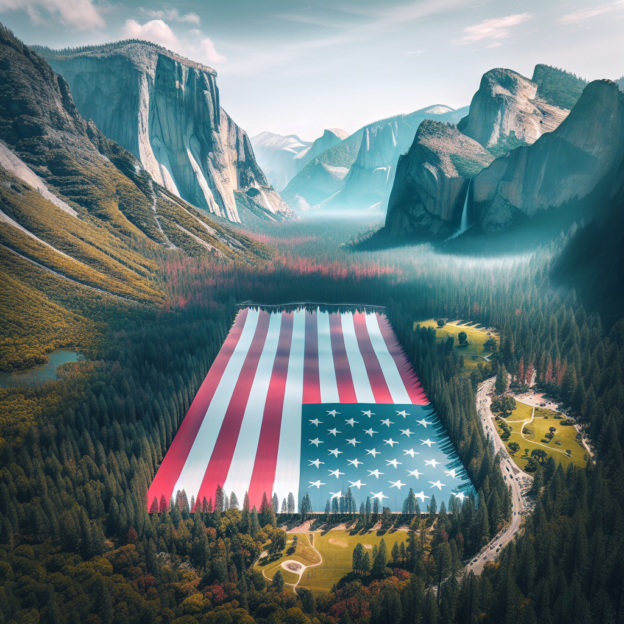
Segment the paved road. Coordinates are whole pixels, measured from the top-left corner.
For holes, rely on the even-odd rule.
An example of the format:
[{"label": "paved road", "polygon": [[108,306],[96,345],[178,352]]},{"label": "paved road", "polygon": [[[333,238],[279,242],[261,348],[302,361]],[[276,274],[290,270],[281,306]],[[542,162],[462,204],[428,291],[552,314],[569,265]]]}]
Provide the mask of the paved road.
[{"label": "paved road", "polygon": [[497,552],[512,540],[516,535],[520,527],[523,512],[527,511],[527,505],[523,495],[529,489],[532,478],[518,468],[516,464],[510,459],[498,432],[490,407],[491,401],[487,395],[492,392],[495,378],[491,378],[482,383],[479,387],[476,398],[478,411],[484,431],[493,441],[495,452],[502,451],[501,467],[507,484],[511,485],[512,501],[512,511],[511,522],[506,531],[496,536],[466,567],[467,572],[472,571],[477,575],[481,573],[485,564],[495,559]]}]

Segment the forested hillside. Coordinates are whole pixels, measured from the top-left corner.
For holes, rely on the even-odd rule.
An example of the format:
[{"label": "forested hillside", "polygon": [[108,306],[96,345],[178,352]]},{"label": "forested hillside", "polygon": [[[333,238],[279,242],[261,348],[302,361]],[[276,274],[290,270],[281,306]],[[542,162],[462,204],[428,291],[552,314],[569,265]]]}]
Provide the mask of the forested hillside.
[{"label": "forested hillside", "polygon": [[[620,323],[606,336],[596,315],[588,315],[573,293],[556,293],[549,288],[548,271],[563,240],[529,260],[483,261],[478,272],[472,263],[449,257],[443,267],[434,253],[423,250],[356,253],[338,245],[349,233],[335,224],[307,228],[294,224],[279,234],[269,228],[261,240],[277,245],[281,254],[265,268],[207,263],[194,258],[160,258],[158,286],[168,299],[164,310],[143,315],[129,309],[123,326],[110,326],[90,361],[67,366],[62,381],[37,389],[2,389],[0,515],[0,620],[7,622],[231,622],[459,622],[618,622],[622,620],[623,549],[622,368],[624,364],[624,332]],[[378,552],[371,572],[352,575],[328,594],[292,593],[278,576],[271,587],[250,566],[277,530],[275,509],[230,509],[191,514],[182,499],[162,513],[147,513],[146,488],[233,320],[236,300],[278,303],[323,297],[326,302],[386,304],[389,318],[478,490],[478,497],[439,512],[412,522],[405,556]],[[476,416],[474,390],[481,377],[490,376],[503,364],[521,384],[532,372],[589,428],[597,459],[586,471],[547,464],[536,475],[537,508],[524,533],[479,577],[456,578],[460,559],[470,557],[496,532],[509,510],[508,489]],[[445,343],[437,344],[432,329],[414,330],[414,321],[432,316],[467,318],[500,328],[501,344],[490,366],[465,376],[460,356]],[[427,525],[435,528],[425,540]]]}]

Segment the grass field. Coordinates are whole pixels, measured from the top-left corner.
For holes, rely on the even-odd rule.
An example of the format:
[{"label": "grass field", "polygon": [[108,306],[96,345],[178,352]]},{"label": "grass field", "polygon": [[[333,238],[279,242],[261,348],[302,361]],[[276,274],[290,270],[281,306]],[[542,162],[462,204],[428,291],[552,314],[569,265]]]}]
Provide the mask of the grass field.
[{"label": "grass field", "polygon": [[[264,566],[256,564],[256,569],[263,571],[265,576],[271,580],[277,569],[280,569],[287,583],[295,583],[298,576],[281,568],[281,564],[287,560],[296,560],[307,566],[319,563],[319,557],[310,544],[310,538],[323,559],[322,565],[304,570],[299,586],[320,592],[330,591],[333,585],[352,570],[352,557],[354,548],[358,542],[362,543],[372,557],[372,546],[379,545],[383,536],[385,540],[389,556],[395,541],[399,543],[407,540],[407,531],[398,531],[381,536],[374,532],[361,535],[352,535],[347,531],[332,530],[324,534],[318,532],[311,534],[298,534],[298,543],[296,551],[293,555],[286,555],[285,549],[280,559]],[[288,549],[292,537],[289,535]]]},{"label": "grass field", "polygon": [[[585,467],[587,460],[587,452],[584,448],[576,439],[577,432],[574,426],[563,426],[560,419],[555,418],[556,412],[542,408],[536,408],[534,421],[524,426],[524,438],[520,433],[522,422],[531,418],[532,406],[517,401],[518,408],[512,412],[509,418],[505,419],[512,431],[510,438],[505,443],[506,448],[516,464],[524,470],[527,464],[530,454],[533,449],[543,450],[557,462],[562,464],[565,470],[570,463],[580,467]],[[547,444],[542,442],[551,426],[556,428],[555,437]],[[520,450],[514,455],[509,449],[510,442],[517,442],[520,446]],[[565,453],[566,449],[571,451],[570,457]],[[499,433],[503,433],[500,426]],[[529,454],[525,453],[528,448]]]},{"label": "grass field", "polygon": [[[489,332],[477,325],[460,324],[462,320],[448,322],[441,328],[437,327],[436,321],[432,319],[424,321],[419,321],[414,323],[414,330],[418,324],[422,327],[431,327],[435,329],[438,341],[446,340],[449,335],[455,337],[454,350],[464,356],[464,362],[465,370],[468,374],[480,362],[484,363],[491,352],[484,344],[492,337],[499,341],[498,333],[494,332]],[[459,346],[459,341],[458,336],[461,331],[465,331],[468,337],[465,346]]]}]

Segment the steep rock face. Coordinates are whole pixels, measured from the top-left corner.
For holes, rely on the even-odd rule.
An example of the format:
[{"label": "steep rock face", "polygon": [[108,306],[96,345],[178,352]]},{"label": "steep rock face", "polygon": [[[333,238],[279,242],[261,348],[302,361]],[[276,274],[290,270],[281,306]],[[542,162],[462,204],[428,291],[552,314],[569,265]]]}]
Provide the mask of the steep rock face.
[{"label": "steep rock face", "polygon": [[232,221],[240,221],[236,194],[246,193],[245,201],[254,203],[259,211],[274,219],[291,211],[271,188],[255,159],[249,139],[220,106],[215,70],[193,62],[148,42],[128,41],[78,51],[58,52],[41,48],[40,52],[69,83],[78,109],[84,117],[92,119],[104,134],[124,147],[137,157],[156,182],[183,199]]},{"label": "steep rock face", "polygon": [[586,197],[596,186],[621,160],[624,153],[624,96],[613,81],[597,80],[588,85],[570,114],[556,130],[543,136],[531,146],[519,148],[496,160],[473,180],[473,197],[481,228],[487,233],[495,233],[507,228],[522,214],[530,218],[540,211],[559,206],[570,200]]},{"label": "steep rock face", "polygon": [[[466,114],[467,108],[455,110],[443,105],[434,105],[406,115],[399,115],[367,125],[333,147],[322,152],[308,163],[291,181],[282,194],[288,204],[295,208],[303,203],[327,208],[368,209],[374,206],[385,211],[392,186],[399,156],[409,149],[420,123],[427,118],[456,123]],[[316,179],[324,180],[324,166],[338,167],[348,172],[331,194],[314,185]]]},{"label": "steep rock face", "polygon": [[488,71],[482,78],[480,86],[472,100],[469,115],[458,124],[459,130],[485,147],[491,149],[498,147],[503,152],[522,144],[532,144],[545,133],[553,131],[567,117],[568,112],[537,98],[538,85],[512,70],[498,68]]},{"label": "steep rock face", "polygon": [[268,181],[277,192],[282,191],[298,171],[299,161],[295,159],[301,152],[311,147],[312,143],[301,139],[295,135],[284,136],[266,131],[251,138],[251,141],[257,161],[264,172]]},{"label": "steep rock face", "polygon": [[393,235],[421,234],[442,238],[450,236],[459,224],[461,211],[468,188],[468,180],[493,160],[493,156],[477,142],[459,132],[454,125],[427,120],[420,125],[413,144],[408,153],[399,159],[395,180],[389,200],[386,222],[386,229]]}]

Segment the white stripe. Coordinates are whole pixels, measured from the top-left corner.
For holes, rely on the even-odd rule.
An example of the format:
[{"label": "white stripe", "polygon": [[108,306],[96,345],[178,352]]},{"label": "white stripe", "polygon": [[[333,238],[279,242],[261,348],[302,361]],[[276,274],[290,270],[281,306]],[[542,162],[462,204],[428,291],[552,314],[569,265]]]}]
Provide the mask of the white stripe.
[{"label": "white stripe", "polygon": [[321,403],[340,403],[335,371],[334,360],[331,342],[329,315],[327,312],[323,312],[317,311],[318,347],[319,381],[320,385]]},{"label": "white stripe", "polygon": [[301,310],[294,313],[292,338],[285,389],[275,481],[273,487],[273,492],[277,495],[280,502],[292,491],[295,501],[295,509],[298,510],[299,493],[298,491],[300,472],[301,429],[305,350],[305,310]]},{"label": "white stripe", "polygon": [[354,325],[353,315],[350,313],[341,314],[342,329],[347,357],[357,400],[360,403],[375,403],[375,397],[371,387],[370,382],[364,361],[360,351]]},{"label": "white stripe", "polygon": [[223,487],[229,491],[233,491],[242,505],[245,494],[248,490],[253,471],[263,418],[264,411],[279,340],[282,318],[282,313],[271,313],[268,331],[266,339],[251,389],[235,450],[227,477]]},{"label": "white stripe", "polygon": [[366,324],[371,342],[376,354],[386,382],[394,403],[397,404],[411,404],[411,400],[402,379],[393,357],[389,352],[379,326],[376,314],[365,314]]},{"label": "white stripe", "polygon": [[202,482],[234,390],[249,349],[252,343],[259,317],[259,310],[249,310],[243,330],[235,349],[228,363],[201,425],[173,491],[173,497],[180,490],[184,489],[189,500],[193,496],[197,497]]}]

